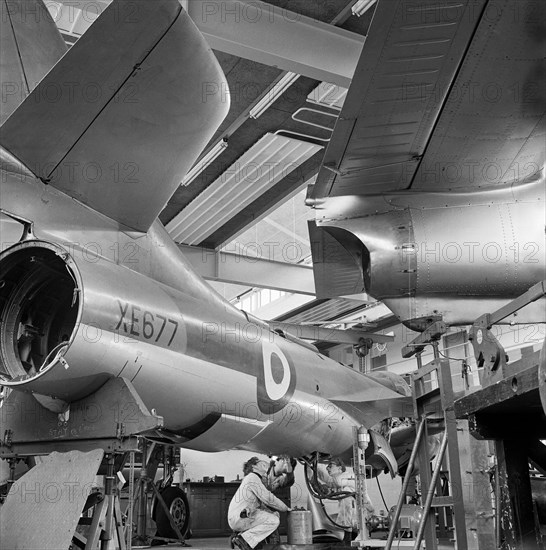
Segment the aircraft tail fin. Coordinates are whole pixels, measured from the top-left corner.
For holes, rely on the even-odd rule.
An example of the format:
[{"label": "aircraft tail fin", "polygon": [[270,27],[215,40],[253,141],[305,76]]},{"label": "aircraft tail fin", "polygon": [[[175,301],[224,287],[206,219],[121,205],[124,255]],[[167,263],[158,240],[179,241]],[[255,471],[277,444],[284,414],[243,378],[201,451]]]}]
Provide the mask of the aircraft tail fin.
[{"label": "aircraft tail fin", "polygon": [[114,0],[102,14],[2,125],[0,144],[41,179],[97,211],[117,221],[128,229],[144,232],[149,228],[208,142],[227,113],[229,102],[221,100],[227,96],[225,78],[208,44],[177,0],[155,0],[151,2],[130,2]]},{"label": "aircraft tail fin", "polygon": [[2,97],[0,104],[0,125],[4,122],[66,52],[67,48],[50,14],[41,0],[26,0],[22,2],[16,2],[12,0],[0,0],[0,82]]}]

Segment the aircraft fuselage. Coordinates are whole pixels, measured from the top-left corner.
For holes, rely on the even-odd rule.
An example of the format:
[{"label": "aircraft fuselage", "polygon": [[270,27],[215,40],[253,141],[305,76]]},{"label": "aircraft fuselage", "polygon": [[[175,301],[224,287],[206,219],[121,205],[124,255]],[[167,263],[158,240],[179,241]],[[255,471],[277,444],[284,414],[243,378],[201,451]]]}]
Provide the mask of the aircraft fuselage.
[{"label": "aircraft fuselage", "polygon": [[[350,390],[366,391],[371,402],[393,392],[375,381],[269,329],[267,324],[249,316],[226,302],[192,271],[182,255],[158,221],[146,234],[131,234],[114,222],[24,172],[3,172],[1,192],[3,213],[24,222],[27,231],[20,242],[3,242],[1,265],[3,281],[2,369],[9,371],[11,388],[51,396],[68,403],[94,392],[110,377],[122,376],[130,380],[147,406],[164,417],[165,430],[156,436],[193,449],[216,451],[235,447],[261,451],[302,455],[317,450],[337,455],[345,451],[352,445],[352,426],[363,423],[330,402],[332,398],[342,398]],[[383,418],[370,401],[368,427]],[[51,365],[56,352],[60,351],[67,366]]]},{"label": "aircraft fuselage", "polygon": [[[432,321],[440,319],[451,325],[469,324],[482,314],[494,311],[544,278],[546,262],[546,250],[543,224],[536,222],[544,217],[545,192],[544,179],[540,177],[533,182],[516,186],[507,185],[488,190],[451,192],[395,192],[374,196],[351,196],[329,197],[316,206],[317,226],[327,230],[331,227],[357,238],[363,248],[361,264],[355,263],[355,270],[360,270],[364,290],[387,305],[407,325],[419,331]],[[542,300],[528,306],[505,321],[519,323],[546,322],[544,304]]]}]

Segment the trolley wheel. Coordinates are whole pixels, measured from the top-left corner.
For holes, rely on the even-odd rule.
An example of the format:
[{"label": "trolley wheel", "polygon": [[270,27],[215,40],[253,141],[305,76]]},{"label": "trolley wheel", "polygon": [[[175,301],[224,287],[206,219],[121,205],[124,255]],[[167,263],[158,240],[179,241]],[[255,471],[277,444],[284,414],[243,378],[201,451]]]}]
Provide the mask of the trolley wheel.
[{"label": "trolley wheel", "polygon": [[[177,487],[168,487],[160,493],[175,522],[182,535],[186,538],[189,530],[190,518],[190,513],[189,506],[186,494],[183,490]],[[155,512],[155,520],[159,536],[167,538],[177,538],[176,532],[172,528],[169,520],[162,506],[156,501]]]}]

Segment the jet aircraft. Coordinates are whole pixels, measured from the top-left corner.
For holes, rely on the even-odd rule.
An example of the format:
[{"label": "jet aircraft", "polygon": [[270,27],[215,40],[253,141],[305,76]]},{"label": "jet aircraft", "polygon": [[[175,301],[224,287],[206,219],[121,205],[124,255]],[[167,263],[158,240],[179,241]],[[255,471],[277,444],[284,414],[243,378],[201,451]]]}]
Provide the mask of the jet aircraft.
[{"label": "jet aircraft", "polygon": [[[0,231],[0,383],[14,391],[31,392],[44,407],[62,413],[75,401],[94,393],[111,378],[122,377],[130,381],[146,405],[164,418],[164,427],[145,436],[191,449],[214,451],[236,448],[265,453],[344,455],[351,451],[354,425],[370,428],[386,417],[412,414],[407,385],[393,374],[363,376],[226,302],[198,277],[156,218],[229,110],[226,96],[203,95],[203,86],[213,81],[221,91],[228,86],[210,48],[177,0],[134,2],[115,0],[69,51],[41,0],[2,1]],[[318,289],[325,295],[365,291],[385,301],[406,325],[419,330],[438,317],[451,324],[465,324],[544,277],[543,205],[544,201],[544,87],[535,50],[545,35],[528,1],[518,2],[518,15],[507,16],[512,1],[463,0],[440,11],[436,2],[379,2],[347,101],[309,201],[317,210],[317,227],[311,227],[313,242],[338,245],[346,251],[352,277],[350,289],[340,287],[325,256],[315,255]],[[454,96],[477,73],[495,83],[498,66],[521,87],[497,102],[469,104]],[[543,320],[538,303],[519,320]],[[385,451],[385,465],[396,471],[396,452]],[[472,176],[459,175],[460,164],[472,168]],[[378,435],[376,449],[389,447]],[[492,168],[498,169],[498,179],[489,181]]]},{"label": "jet aircraft", "polygon": [[[237,448],[270,454],[287,453],[298,457],[316,452],[337,456],[351,451],[354,425],[370,428],[386,417],[411,415],[407,384],[395,374],[363,375],[319,353],[314,347],[270,328],[268,324],[228,304],[197,276],[156,217],[230,109],[224,95],[203,96],[204,85],[213,82],[222,90],[228,85],[210,48],[178,1],[130,2],[115,0],[68,52],[43,2],[28,0],[16,3],[2,0],[2,83],[5,93],[0,134],[2,173],[1,189],[2,237],[0,300],[0,383],[14,391],[31,392],[44,407],[61,414],[75,401],[95,393],[109,379],[122,376],[132,384],[148,408],[164,418],[164,426],[146,437],[206,452]],[[397,464],[390,450],[386,462],[395,471]]]}]

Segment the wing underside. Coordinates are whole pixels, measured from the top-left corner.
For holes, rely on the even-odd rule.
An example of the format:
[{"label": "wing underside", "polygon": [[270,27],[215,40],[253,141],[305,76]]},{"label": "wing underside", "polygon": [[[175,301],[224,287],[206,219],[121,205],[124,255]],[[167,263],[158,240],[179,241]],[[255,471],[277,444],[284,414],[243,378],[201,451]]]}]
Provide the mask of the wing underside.
[{"label": "wing underside", "polygon": [[400,398],[383,399],[364,401],[336,399],[331,400],[334,404],[368,428],[372,427],[384,419],[396,417],[409,417],[413,415],[413,407],[411,397],[398,397]]},{"label": "wing underside", "polygon": [[367,376],[365,387],[349,391],[343,395],[334,396],[330,399],[334,404],[368,428],[387,418],[398,417],[412,417],[414,413],[411,391],[402,378],[393,373],[382,371]]},{"label": "wing underside", "polygon": [[546,79],[543,53],[546,34],[545,3],[528,0],[462,0],[439,3],[435,0],[424,0],[418,3],[408,0],[379,0],[354,78],[311,197],[317,199],[330,196],[379,194],[410,189],[442,192],[459,188],[475,188],[505,183],[524,183],[537,178],[544,165],[544,114]]}]

